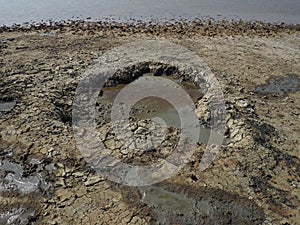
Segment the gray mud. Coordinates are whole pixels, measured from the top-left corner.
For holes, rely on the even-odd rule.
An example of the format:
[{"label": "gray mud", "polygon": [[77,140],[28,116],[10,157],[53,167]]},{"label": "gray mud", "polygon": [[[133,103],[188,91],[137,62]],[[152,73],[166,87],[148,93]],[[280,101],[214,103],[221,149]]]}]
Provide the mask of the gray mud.
[{"label": "gray mud", "polygon": [[300,78],[294,75],[290,75],[288,76],[273,76],[269,78],[266,84],[261,85],[256,88],[256,92],[258,93],[265,94],[282,94],[292,92],[296,92],[300,90]]},{"label": "gray mud", "polygon": [[[50,189],[51,185],[51,184],[45,181],[41,173],[37,172],[36,174],[29,176],[24,176],[24,172],[23,167],[21,164],[10,162],[7,160],[2,160],[4,161],[0,161],[0,170],[2,174],[7,174],[2,178],[0,175],[0,180],[4,179],[2,184],[0,181],[0,191],[10,191],[14,189],[17,190],[23,195],[39,191],[40,189],[46,191]],[[32,167],[37,166],[37,171],[41,171],[43,169],[40,164],[41,163],[37,160],[33,159],[30,163]]]},{"label": "gray mud", "polygon": [[13,225],[17,224],[22,225],[29,224],[31,218],[34,217],[35,213],[34,211],[29,211],[23,208],[14,208],[4,213],[0,213],[0,225]]},{"label": "gray mud", "polygon": [[7,112],[11,111],[16,104],[16,102],[6,102],[4,103],[0,103],[0,112]]},{"label": "gray mud", "polygon": [[[17,144],[19,143],[9,144],[0,140],[0,196],[1,200],[0,217],[0,225],[31,224],[36,224],[32,221],[36,219],[39,209],[38,199],[42,197],[49,197],[53,191],[53,186],[51,176],[50,174],[56,169],[55,165],[48,160],[42,161],[32,157],[30,158],[26,156],[26,152],[28,152],[30,148]],[[12,201],[6,201],[9,197]]]}]

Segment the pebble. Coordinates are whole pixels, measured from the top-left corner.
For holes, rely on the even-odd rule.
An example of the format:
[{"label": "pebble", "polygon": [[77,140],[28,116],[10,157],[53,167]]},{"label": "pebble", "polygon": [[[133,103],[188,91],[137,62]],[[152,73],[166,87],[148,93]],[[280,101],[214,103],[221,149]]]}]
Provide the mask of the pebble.
[{"label": "pebble", "polygon": [[94,175],[96,176],[88,177],[87,181],[86,181],[83,183],[87,186],[91,186],[96,184],[100,182],[106,180],[100,175]]}]

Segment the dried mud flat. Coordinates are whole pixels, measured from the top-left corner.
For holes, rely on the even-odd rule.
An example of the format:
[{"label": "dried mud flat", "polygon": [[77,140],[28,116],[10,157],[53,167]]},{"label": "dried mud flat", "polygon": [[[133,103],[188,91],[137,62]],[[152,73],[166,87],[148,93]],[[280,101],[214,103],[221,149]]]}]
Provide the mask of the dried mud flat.
[{"label": "dried mud flat", "polygon": [[[184,24],[166,25],[131,25],[96,23],[76,23],[69,25],[41,26],[33,28],[1,28],[0,39],[0,136],[0,224],[283,224],[299,224],[300,218],[300,146],[299,131],[300,95],[299,89],[300,69],[300,33],[298,25],[290,26],[240,22],[236,23],[202,24],[198,22],[188,26]],[[181,45],[198,54],[210,67],[221,84],[226,104],[226,141],[210,167],[201,173],[198,167],[206,144],[199,143],[191,160],[176,176],[154,186],[134,188],[116,184],[105,179],[88,166],[77,148],[73,137],[71,112],[76,87],[81,75],[93,61],[106,51],[120,45],[147,38],[163,38]],[[99,131],[105,134],[103,139],[111,153],[129,163],[143,164],[157,158],[164,158],[176,140],[176,130],[171,130],[166,147],[143,155],[133,149],[123,149],[109,129],[109,123],[105,121],[107,113],[100,100],[98,107],[99,114],[98,123]],[[210,118],[206,106],[205,97],[199,97],[196,102],[196,114],[202,124],[207,124]],[[162,65],[154,65],[146,72],[165,76],[170,67]],[[125,83],[131,79],[131,75],[143,68],[135,67],[123,73]],[[134,124],[134,132],[147,129],[147,120]]]}]

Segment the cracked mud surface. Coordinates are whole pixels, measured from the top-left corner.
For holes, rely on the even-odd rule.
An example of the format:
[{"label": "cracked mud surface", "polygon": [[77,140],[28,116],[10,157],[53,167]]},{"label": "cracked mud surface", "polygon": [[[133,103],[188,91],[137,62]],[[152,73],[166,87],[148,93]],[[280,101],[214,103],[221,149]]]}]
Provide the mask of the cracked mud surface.
[{"label": "cracked mud surface", "polygon": [[[292,92],[284,89],[279,93],[257,92],[257,87],[265,87],[273,76],[287,77],[292,74],[298,80],[300,75],[300,31],[289,31],[271,35],[215,35],[211,37],[188,30],[192,33],[154,33],[107,31],[103,33],[75,26],[51,29],[55,35],[51,36],[39,35],[50,30],[42,30],[0,32],[0,104],[7,104],[0,108],[0,224],[282,224],[299,224],[300,218],[300,147],[299,131],[300,94],[298,90]],[[199,171],[199,164],[206,145],[199,142],[191,159],[177,175],[157,185],[137,188],[119,185],[109,181],[94,172],[77,149],[73,135],[71,114],[74,95],[80,76],[92,62],[105,52],[121,44],[145,38],[158,38],[160,35],[197,53],[210,67],[221,84],[225,99],[227,113],[226,122],[226,142],[211,165],[204,171]],[[109,121],[103,122],[104,115],[99,113],[98,128],[103,134],[107,145],[115,155],[126,162],[142,164],[165,158],[176,140],[176,132],[171,133],[165,147],[160,149],[150,149],[147,155],[139,155],[135,148],[122,149],[109,130]],[[196,115],[204,126],[209,120],[205,97],[198,96],[196,107]],[[147,121],[139,121],[132,130],[140,130],[140,136],[146,135]],[[157,66],[156,72],[161,74],[161,67]]]}]

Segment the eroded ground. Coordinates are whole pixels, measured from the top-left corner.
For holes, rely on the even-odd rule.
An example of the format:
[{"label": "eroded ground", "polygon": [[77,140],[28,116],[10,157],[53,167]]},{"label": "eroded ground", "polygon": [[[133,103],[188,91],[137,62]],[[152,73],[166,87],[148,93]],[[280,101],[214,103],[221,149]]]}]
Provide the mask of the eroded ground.
[{"label": "eroded ground", "polygon": [[[42,30],[2,32],[0,36],[0,104],[0,128],[1,141],[0,152],[0,189],[1,193],[0,224],[263,224],[299,224],[300,218],[300,155],[299,122],[300,102],[299,82],[300,70],[300,31],[282,31],[273,35],[261,33],[253,36],[237,34],[229,36],[219,35],[211,36],[191,31],[187,34],[177,33],[125,32],[104,32],[74,27]],[[211,166],[204,171],[200,171],[199,164],[206,145],[199,143],[190,161],[177,175],[153,187],[127,187],[108,181],[94,171],[86,162],[76,146],[72,131],[71,111],[75,92],[80,76],[93,61],[106,51],[122,44],[146,38],[163,38],[181,45],[195,52],[208,64],[221,84],[226,102],[226,141]],[[105,135],[107,146],[112,152],[125,161],[133,163],[145,163],[156,157],[164,158],[168,148],[159,149],[143,156],[125,149],[114,140],[113,134]],[[198,96],[196,115],[203,125],[209,120],[205,106],[205,99]],[[98,124],[102,133],[109,133],[109,123],[103,119],[105,112],[100,106]],[[280,85],[284,86],[276,91],[269,93],[267,84],[274,81],[275,76]],[[291,77],[293,87],[286,87],[282,77]],[[133,129],[143,131],[148,126],[138,122]],[[173,140],[170,138],[166,146],[171,146]],[[50,32],[54,33],[50,35],[40,35]],[[151,112],[151,108],[142,110]]]}]

